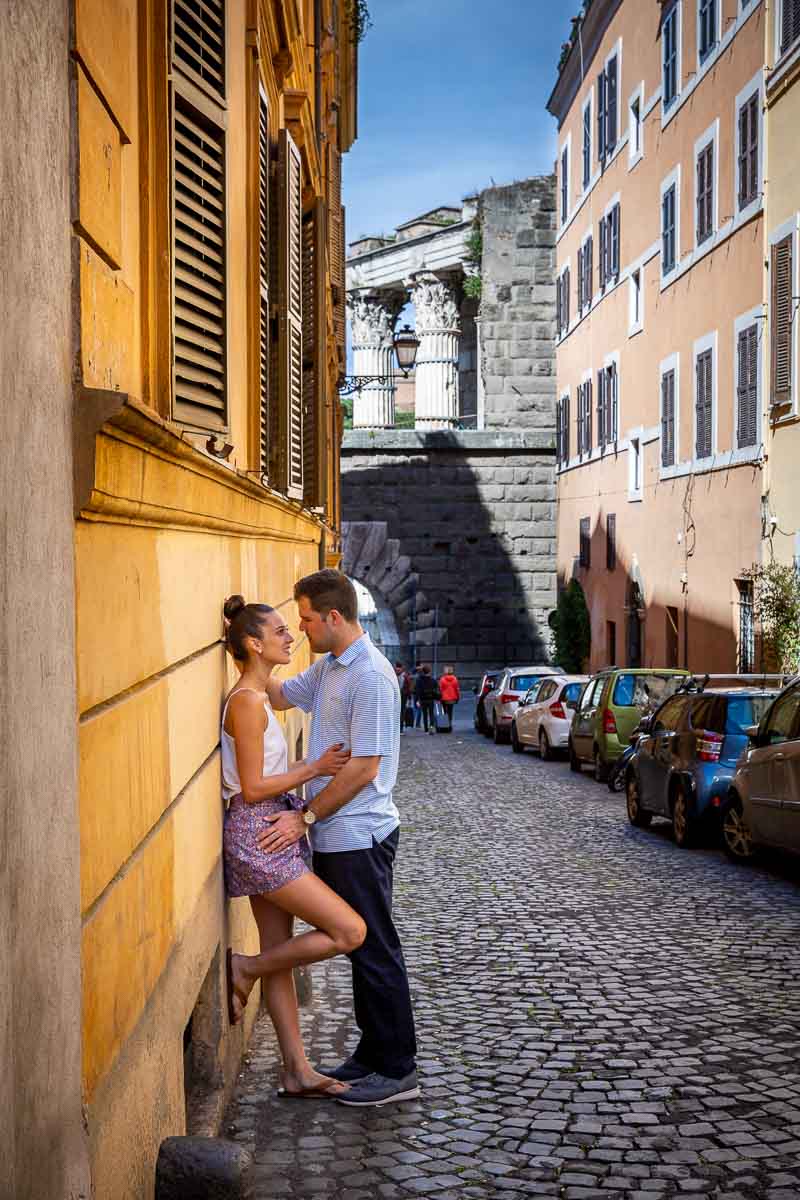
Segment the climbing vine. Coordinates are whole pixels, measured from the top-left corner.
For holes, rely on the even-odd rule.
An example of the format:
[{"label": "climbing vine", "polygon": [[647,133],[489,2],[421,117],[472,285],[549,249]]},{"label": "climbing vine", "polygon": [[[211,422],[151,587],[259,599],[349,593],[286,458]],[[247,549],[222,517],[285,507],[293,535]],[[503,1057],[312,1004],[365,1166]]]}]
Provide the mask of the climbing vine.
[{"label": "climbing vine", "polygon": [[472,230],[466,242],[467,254],[464,261],[469,273],[465,279],[463,288],[465,296],[472,299],[481,300],[482,286],[481,270],[483,243],[482,236],[482,229],[477,218],[473,223]]},{"label": "climbing vine", "polygon": [[348,0],[348,16],[351,36],[354,43],[359,44],[373,24],[373,20],[369,11],[367,0]]},{"label": "climbing vine", "polygon": [[755,564],[742,574],[753,583],[753,614],[760,627],[763,666],[787,673],[797,673],[800,669],[800,575],[795,565],[773,561],[766,564]]}]

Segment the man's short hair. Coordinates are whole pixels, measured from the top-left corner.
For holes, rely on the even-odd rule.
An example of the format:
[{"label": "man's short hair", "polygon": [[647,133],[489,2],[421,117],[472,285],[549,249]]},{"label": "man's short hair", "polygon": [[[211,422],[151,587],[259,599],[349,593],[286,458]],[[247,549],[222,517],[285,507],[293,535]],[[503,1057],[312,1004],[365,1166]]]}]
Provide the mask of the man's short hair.
[{"label": "man's short hair", "polygon": [[303,577],[294,586],[294,597],[297,602],[302,596],[308,599],[313,610],[326,617],[334,608],[349,622],[356,622],[358,615],[358,603],[356,591],[351,581],[340,571],[330,568],[326,568]]}]

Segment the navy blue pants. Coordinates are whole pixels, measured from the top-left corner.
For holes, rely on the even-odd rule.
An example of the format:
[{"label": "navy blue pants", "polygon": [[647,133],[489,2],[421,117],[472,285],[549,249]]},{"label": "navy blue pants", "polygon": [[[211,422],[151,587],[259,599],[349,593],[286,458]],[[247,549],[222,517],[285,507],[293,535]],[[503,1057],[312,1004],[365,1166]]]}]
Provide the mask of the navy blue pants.
[{"label": "navy blue pants", "polygon": [[400,940],[392,920],[393,865],[399,840],[399,828],[379,843],[374,840],[371,848],[333,853],[314,852],[313,863],[315,873],[362,916],[367,926],[367,934],[363,945],[349,955],[351,961],[355,1019],[362,1036],[354,1055],[360,1064],[391,1079],[400,1079],[415,1068],[416,1039],[408,980]]}]

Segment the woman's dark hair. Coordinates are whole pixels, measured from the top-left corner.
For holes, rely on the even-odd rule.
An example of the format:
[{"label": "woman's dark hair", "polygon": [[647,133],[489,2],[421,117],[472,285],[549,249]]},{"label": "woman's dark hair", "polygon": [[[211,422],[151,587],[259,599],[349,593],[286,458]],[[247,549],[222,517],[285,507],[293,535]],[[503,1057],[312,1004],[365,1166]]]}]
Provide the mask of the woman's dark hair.
[{"label": "woman's dark hair", "polygon": [[275,609],[265,604],[247,604],[241,595],[233,595],[224,602],[223,614],[228,624],[226,630],[226,642],[235,660],[239,662],[246,662],[247,655],[244,645],[244,639],[248,637],[261,638],[264,618]]}]

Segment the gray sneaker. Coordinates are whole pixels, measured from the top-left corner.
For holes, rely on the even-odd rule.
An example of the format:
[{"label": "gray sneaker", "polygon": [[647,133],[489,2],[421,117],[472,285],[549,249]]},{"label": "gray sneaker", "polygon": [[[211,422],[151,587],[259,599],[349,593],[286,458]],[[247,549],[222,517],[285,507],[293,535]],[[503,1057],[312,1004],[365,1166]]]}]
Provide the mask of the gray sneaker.
[{"label": "gray sneaker", "polygon": [[371,1074],[355,1082],[347,1091],[336,1097],[339,1103],[352,1106],[381,1106],[396,1102],[415,1099],[421,1096],[416,1069],[401,1079],[392,1079],[376,1073]]},{"label": "gray sneaker", "polygon": [[356,1060],[354,1056],[350,1056],[345,1062],[334,1068],[328,1069],[323,1066],[316,1068],[321,1075],[343,1082],[350,1082],[364,1079],[372,1074],[369,1067],[364,1066]]}]

